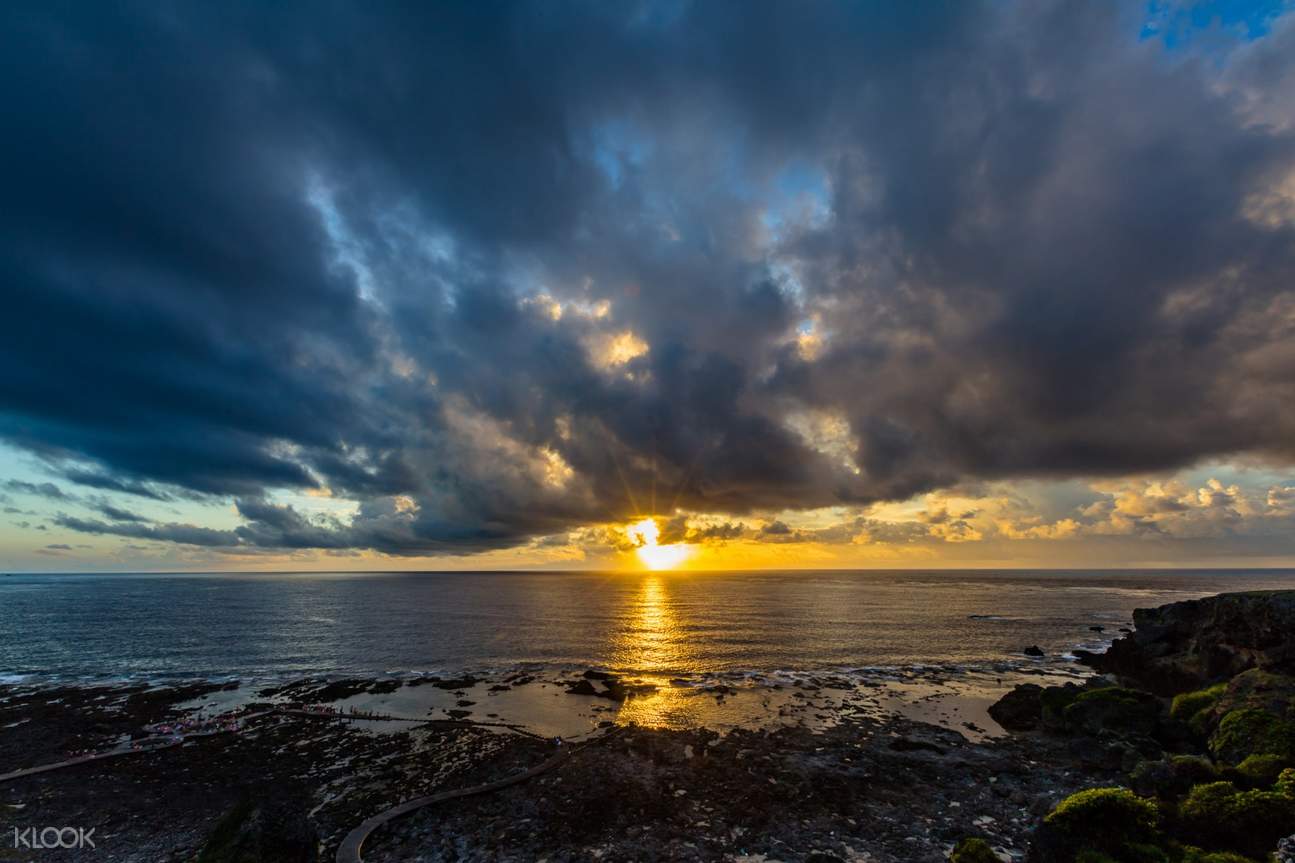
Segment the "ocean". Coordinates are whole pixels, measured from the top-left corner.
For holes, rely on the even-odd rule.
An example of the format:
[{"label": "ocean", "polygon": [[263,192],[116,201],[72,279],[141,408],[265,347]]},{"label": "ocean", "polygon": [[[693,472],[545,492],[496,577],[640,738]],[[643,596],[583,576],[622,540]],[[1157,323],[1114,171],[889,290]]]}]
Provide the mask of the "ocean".
[{"label": "ocean", "polygon": [[906,571],[736,572],[730,573],[383,573],[16,575],[0,578],[0,680],[34,682],[213,679],[273,680],[315,675],[410,675],[533,669],[605,668],[631,675],[677,678],[795,673],[849,673],[916,667],[968,669],[1026,661],[1022,649],[1037,644],[1057,662],[1077,648],[1100,649],[1130,621],[1133,609],[1228,591],[1295,587],[1295,571]]}]

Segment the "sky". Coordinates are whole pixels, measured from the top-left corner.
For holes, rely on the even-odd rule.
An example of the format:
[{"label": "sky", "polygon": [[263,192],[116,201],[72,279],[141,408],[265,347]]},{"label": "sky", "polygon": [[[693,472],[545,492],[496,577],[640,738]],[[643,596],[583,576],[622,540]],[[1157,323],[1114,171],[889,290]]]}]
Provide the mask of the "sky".
[{"label": "sky", "polygon": [[0,8],[0,89],[8,119],[0,143],[0,568],[11,571],[362,569],[1295,566],[1295,15],[1290,2],[624,2],[608,3],[9,3]]}]

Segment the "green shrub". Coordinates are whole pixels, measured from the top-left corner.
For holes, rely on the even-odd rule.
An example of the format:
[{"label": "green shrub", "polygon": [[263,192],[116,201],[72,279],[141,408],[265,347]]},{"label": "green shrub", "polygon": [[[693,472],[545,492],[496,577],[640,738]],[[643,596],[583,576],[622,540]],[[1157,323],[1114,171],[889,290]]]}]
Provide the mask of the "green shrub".
[{"label": "green shrub", "polygon": [[1169,855],[1158,845],[1146,843],[1132,843],[1125,846],[1119,856],[1121,863],[1170,863]]},{"label": "green shrub", "polygon": [[985,840],[972,837],[961,840],[952,852],[949,858],[950,863],[999,863],[999,860]]},{"label": "green shrub", "polygon": [[1120,860],[1128,859],[1139,860],[1128,853],[1135,845],[1154,845],[1158,838],[1159,811],[1155,803],[1122,788],[1096,788],[1079,792],[1063,800],[1045,818],[1042,827],[1040,847],[1047,848],[1043,857],[1047,859],[1074,860],[1080,852],[1091,851],[1115,857]]},{"label": "green shrub", "polygon": [[1241,791],[1229,782],[1216,782],[1198,786],[1191,791],[1180,807],[1180,823],[1185,833],[1205,847],[1216,850],[1233,850],[1258,859],[1267,855],[1281,838],[1295,831],[1295,799],[1280,792],[1259,790]]},{"label": "green shrub", "polygon": [[1235,769],[1245,783],[1252,786],[1263,787],[1271,786],[1289,763],[1287,759],[1279,755],[1269,754],[1254,754],[1247,757],[1237,765]]},{"label": "green shrub", "polygon": [[1233,852],[1221,851],[1208,852],[1191,846],[1186,846],[1181,863],[1256,863],[1250,858]]},{"label": "green shrub", "polygon": [[1282,771],[1274,785],[1274,791],[1288,797],[1295,798],[1295,768],[1289,768]]},{"label": "green shrub", "polygon": [[1194,785],[1215,781],[1219,778],[1213,765],[1208,759],[1191,755],[1175,755],[1163,760],[1146,760],[1139,763],[1130,775],[1130,783],[1137,792],[1144,795],[1154,795],[1165,800],[1176,800],[1188,792]]},{"label": "green shrub", "polygon": [[1272,754],[1295,762],[1295,723],[1258,708],[1242,708],[1228,712],[1220,722],[1209,741],[1210,750],[1218,759],[1235,764],[1254,754]]},{"label": "green shrub", "polygon": [[1115,856],[1091,849],[1084,849],[1075,856],[1075,863],[1170,863],[1170,857],[1163,849],[1156,845],[1135,843],[1126,846]]},{"label": "green shrub", "polygon": [[1227,683],[1221,683],[1210,687],[1192,692],[1182,693],[1173,698],[1170,709],[1170,714],[1172,718],[1188,721],[1201,712],[1214,706],[1227,688]]}]

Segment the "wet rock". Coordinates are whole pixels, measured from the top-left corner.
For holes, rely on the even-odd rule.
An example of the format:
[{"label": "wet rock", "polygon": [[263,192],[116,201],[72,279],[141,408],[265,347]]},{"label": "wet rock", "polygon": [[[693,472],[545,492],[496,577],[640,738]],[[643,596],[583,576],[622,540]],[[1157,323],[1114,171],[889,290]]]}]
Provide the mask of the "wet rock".
[{"label": "wet rock", "polygon": [[1035,729],[1041,723],[1043,706],[1041,697],[1043,689],[1040,685],[1027,683],[1019,685],[1005,695],[988,710],[989,715],[1005,729],[1012,731],[1026,731]]},{"label": "wet rock", "polygon": [[1045,653],[1039,646],[1035,645],[1027,646],[1023,651],[1023,655],[1034,657],[1044,657]]},{"label": "wet rock", "polygon": [[570,694],[594,696],[598,696],[600,693],[589,680],[583,679],[575,682],[567,684],[567,692]]},{"label": "wet rock", "polygon": [[434,678],[429,680],[430,684],[438,689],[447,690],[465,690],[483,681],[469,674],[455,678],[447,679]]}]

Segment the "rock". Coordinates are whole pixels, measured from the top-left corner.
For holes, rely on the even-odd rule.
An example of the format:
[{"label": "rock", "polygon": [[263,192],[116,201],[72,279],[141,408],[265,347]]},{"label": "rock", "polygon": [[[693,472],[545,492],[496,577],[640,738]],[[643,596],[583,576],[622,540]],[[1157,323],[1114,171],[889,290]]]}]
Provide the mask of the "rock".
[{"label": "rock", "polygon": [[567,684],[567,692],[570,694],[598,696],[600,693],[589,680],[583,679],[573,683]]},{"label": "rock", "polygon": [[197,858],[197,863],[315,863],[318,859],[318,836],[301,808],[290,802],[268,800],[255,805],[248,801],[239,803],[217,822]]},{"label": "rock", "polygon": [[444,690],[465,690],[481,682],[481,680],[469,674],[457,678],[449,679],[433,679],[427,680],[432,686]]},{"label": "rock", "polygon": [[1038,657],[1043,657],[1047,654],[1037,645],[1033,645],[1025,648],[1023,652],[1025,656]]},{"label": "rock", "polygon": [[1213,706],[1215,716],[1220,718],[1233,710],[1244,708],[1253,708],[1265,710],[1278,716],[1290,716],[1295,719],[1295,677],[1272,673],[1256,668],[1233,677],[1227,684]]},{"label": "rock", "polygon": [[941,755],[945,754],[945,749],[936,744],[923,740],[901,737],[893,740],[890,744],[890,748],[896,751],[904,752],[917,751],[929,751]]},{"label": "rock", "polygon": [[1135,632],[1116,640],[1105,654],[1075,655],[1098,670],[1125,677],[1158,694],[1170,695],[1229,678],[1254,668],[1281,674],[1295,674],[1295,640],[1289,637],[1295,630],[1295,591],[1263,591],[1227,594],[1134,611]]},{"label": "rock", "polygon": [[1106,732],[1124,735],[1150,736],[1155,730],[1162,710],[1161,701],[1148,693],[1121,687],[1108,687],[1080,693],[1063,712],[1066,726],[1070,731],[1095,735]]},{"label": "rock", "polygon": [[1069,743],[1069,752],[1071,757],[1085,767],[1093,769],[1110,770],[1116,770],[1120,768],[1124,759],[1124,749],[1090,737],[1079,737]]},{"label": "rock", "polygon": [[1100,633],[1105,631],[1105,627],[1101,625],[1094,625],[1089,627],[1089,631]]},{"label": "rock", "polygon": [[1295,834],[1280,840],[1275,855],[1276,863],[1295,863]]},{"label": "rock", "polygon": [[1026,731],[1035,729],[1040,724],[1042,717],[1042,687],[1036,684],[1019,684],[988,709],[988,713],[1000,726],[1010,731]]}]

